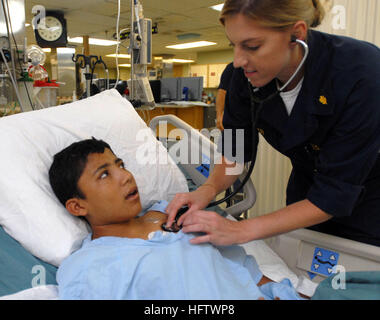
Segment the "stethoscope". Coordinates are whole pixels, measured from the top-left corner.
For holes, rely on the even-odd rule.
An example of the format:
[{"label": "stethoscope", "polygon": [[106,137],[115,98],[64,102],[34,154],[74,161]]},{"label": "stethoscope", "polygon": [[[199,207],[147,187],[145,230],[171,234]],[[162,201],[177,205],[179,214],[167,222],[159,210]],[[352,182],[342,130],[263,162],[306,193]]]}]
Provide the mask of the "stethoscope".
[{"label": "stethoscope", "polygon": [[[298,39],[294,36],[292,36],[290,41],[300,44],[304,49],[304,55],[302,60],[293,74],[285,84],[281,87],[277,86],[277,89],[266,97],[259,97],[260,88],[253,87],[249,80],[248,83],[250,96],[251,114],[253,141],[255,141],[255,145],[253,149],[248,171],[241,183],[232,193],[222,199],[210,203],[206,208],[213,207],[227,201],[240,192],[251,176],[256,161],[258,146],[258,139],[256,139],[256,131],[259,115],[265,103],[267,103],[281,93],[294,79],[304,65],[309,54],[309,47],[305,41]],[[173,232],[179,231],[182,227],[177,225],[178,218],[188,210],[188,206],[182,206],[177,213],[175,220],[170,228],[166,228],[165,223],[161,226],[163,230]]]}]

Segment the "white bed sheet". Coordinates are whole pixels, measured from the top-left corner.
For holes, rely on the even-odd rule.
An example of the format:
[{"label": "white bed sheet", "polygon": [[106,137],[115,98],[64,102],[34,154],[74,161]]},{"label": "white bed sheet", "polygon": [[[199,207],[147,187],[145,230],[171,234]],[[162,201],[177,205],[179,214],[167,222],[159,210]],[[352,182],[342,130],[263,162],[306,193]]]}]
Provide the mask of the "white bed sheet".
[{"label": "white bed sheet", "polygon": [[318,284],[313,282],[307,278],[303,276],[298,276],[292,271],[290,269],[277,253],[272,250],[262,239],[257,241],[253,241],[246,244],[242,245],[246,251],[248,255],[254,256],[257,262],[262,273],[267,277],[276,282],[279,282],[286,278],[289,279],[296,290],[298,292],[309,297],[313,296]]},{"label": "white bed sheet", "polygon": [[58,298],[58,286],[54,285],[41,285],[29,289],[23,290],[13,294],[0,297],[0,300],[57,300]]}]

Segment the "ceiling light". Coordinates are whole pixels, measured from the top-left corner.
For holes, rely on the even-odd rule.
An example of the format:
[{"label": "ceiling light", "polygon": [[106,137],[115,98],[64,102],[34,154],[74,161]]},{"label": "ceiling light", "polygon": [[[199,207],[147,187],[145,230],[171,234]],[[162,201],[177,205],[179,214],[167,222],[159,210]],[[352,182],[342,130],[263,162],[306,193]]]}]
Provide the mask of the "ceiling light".
[{"label": "ceiling light", "polygon": [[191,63],[195,62],[194,60],[178,59],[166,59],[168,60],[163,60],[164,63]]},{"label": "ceiling light", "polygon": [[[109,46],[118,44],[117,43],[117,41],[108,40],[92,38],[89,38],[89,44],[92,45]],[[71,38],[69,36],[68,40],[69,42],[76,43],[83,43],[83,39],[84,38],[80,37]]]},{"label": "ceiling light", "polygon": [[166,46],[166,48],[175,49],[180,49],[178,50],[184,49],[200,47],[207,46],[216,45],[216,43],[215,42],[203,41],[199,41],[197,42],[193,42],[180,44],[174,45]]},{"label": "ceiling light", "polygon": [[128,58],[132,57],[128,54],[117,54],[119,55],[113,54],[109,54],[105,56],[107,57],[111,57],[115,58],[117,56],[119,58]]},{"label": "ceiling light", "polygon": [[224,7],[224,3],[220,3],[222,4],[215,5],[210,7],[210,8],[215,10],[218,11],[222,11],[223,7]]},{"label": "ceiling light", "polygon": [[131,64],[120,64],[117,66],[122,67],[131,67]]},{"label": "ceiling light", "polygon": [[46,53],[50,53],[51,52],[51,48],[42,48],[42,51]]}]

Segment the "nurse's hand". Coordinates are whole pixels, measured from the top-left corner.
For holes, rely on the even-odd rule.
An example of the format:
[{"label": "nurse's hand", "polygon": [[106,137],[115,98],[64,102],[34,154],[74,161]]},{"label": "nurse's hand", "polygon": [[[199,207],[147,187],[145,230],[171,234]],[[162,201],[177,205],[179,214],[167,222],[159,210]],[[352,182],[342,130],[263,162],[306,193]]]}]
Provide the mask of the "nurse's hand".
[{"label": "nurse's hand", "polygon": [[185,205],[189,207],[189,210],[178,219],[178,225],[181,225],[183,220],[186,216],[190,215],[195,211],[206,208],[209,203],[213,200],[216,195],[214,189],[207,186],[201,186],[196,190],[192,192],[186,193],[182,193],[176,194],[172,201],[169,204],[166,209],[167,215],[168,213],[168,218],[166,223],[166,227],[170,227],[174,221],[178,211],[181,207]]},{"label": "nurse's hand", "polygon": [[182,227],[183,225],[182,231],[186,233],[191,232],[201,232],[205,235],[201,235],[190,240],[191,244],[198,244],[208,242],[213,243],[211,244],[222,246],[243,243],[246,241],[242,236],[242,226],[241,222],[230,220],[221,216],[215,212],[199,210],[189,215],[184,216]]}]

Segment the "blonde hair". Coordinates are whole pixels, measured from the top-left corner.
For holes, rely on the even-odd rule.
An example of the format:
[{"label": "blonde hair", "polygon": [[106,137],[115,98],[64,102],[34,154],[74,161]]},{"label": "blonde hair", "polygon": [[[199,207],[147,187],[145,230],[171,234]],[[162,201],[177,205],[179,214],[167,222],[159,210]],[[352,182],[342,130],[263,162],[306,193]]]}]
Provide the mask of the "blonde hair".
[{"label": "blonde hair", "polygon": [[263,26],[282,29],[288,27],[301,20],[306,22],[309,28],[317,27],[321,24],[325,14],[324,8],[319,0],[226,0],[220,17],[220,21],[224,26],[225,20],[229,15],[242,14],[257,21]]}]

